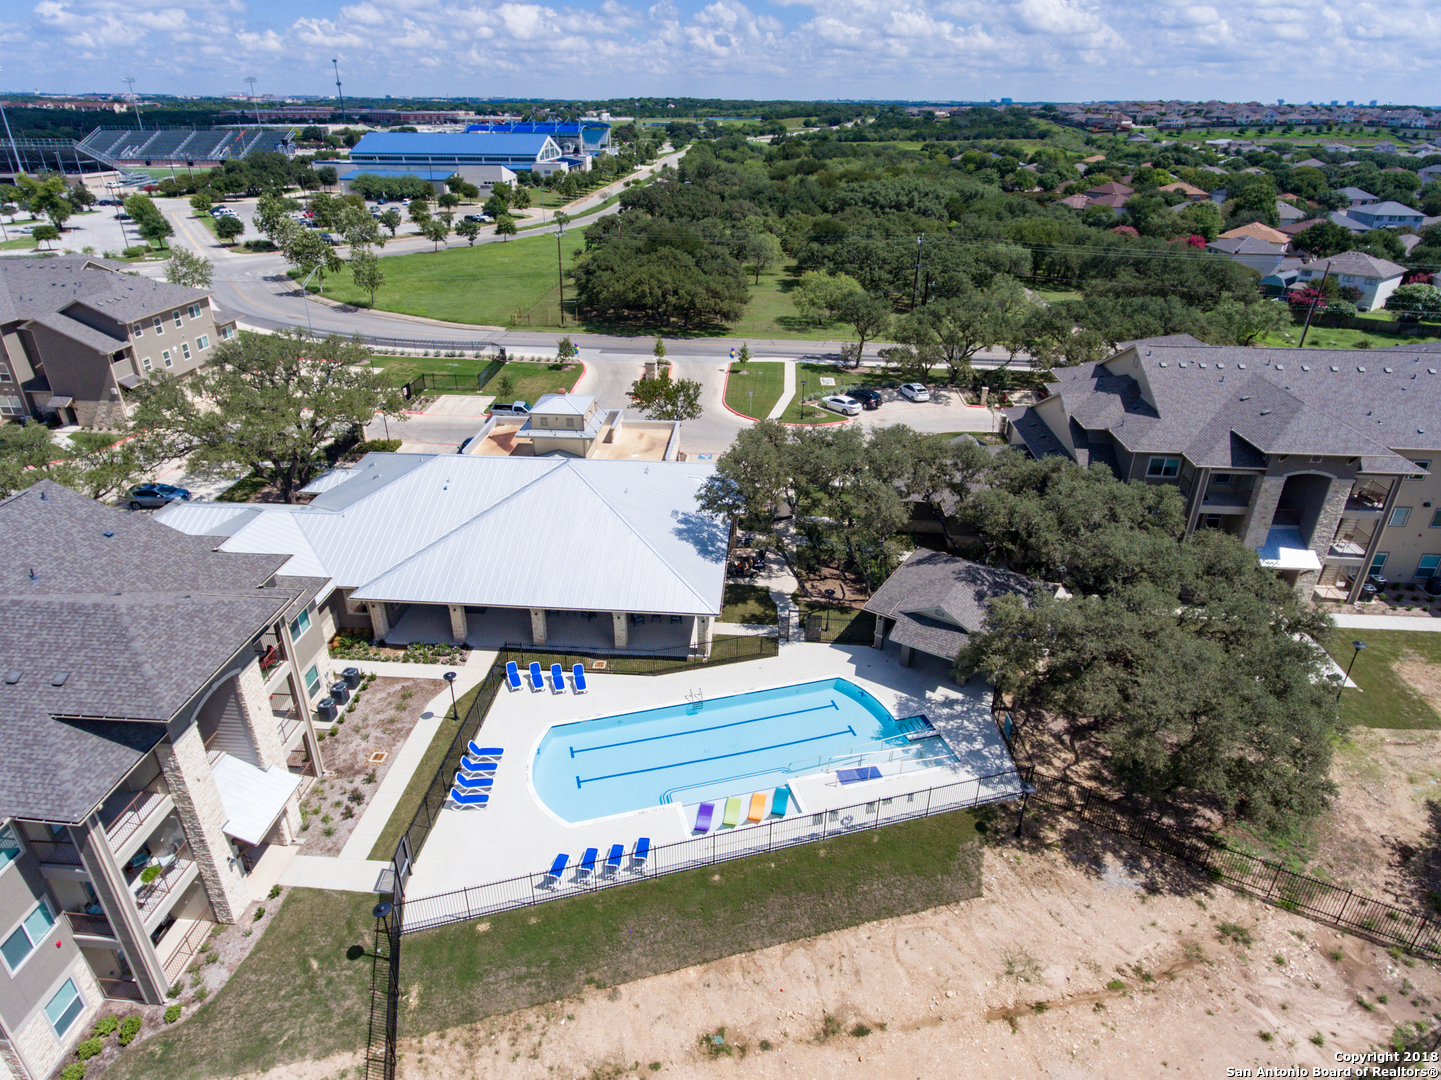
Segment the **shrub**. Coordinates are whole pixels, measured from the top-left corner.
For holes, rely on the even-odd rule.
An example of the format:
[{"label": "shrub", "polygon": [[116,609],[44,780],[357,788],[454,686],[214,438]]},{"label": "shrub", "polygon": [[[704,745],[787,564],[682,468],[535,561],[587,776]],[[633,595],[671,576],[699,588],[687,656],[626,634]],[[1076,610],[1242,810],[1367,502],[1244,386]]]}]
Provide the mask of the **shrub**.
[{"label": "shrub", "polygon": [[266,909],[262,906],[258,906],[254,915],[254,921],[259,921],[264,917]]},{"label": "shrub", "polygon": [[1122,981],[1118,979],[1112,979],[1106,984],[1106,988],[1113,992],[1124,992],[1126,988],[1126,984]]},{"label": "shrub", "polygon": [[81,1080],[85,1075],[87,1066],[85,1062],[81,1061],[76,1061],[68,1064],[63,1068],[60,1074],[60,1080]]},{"label": "shrub", "polygon": [[140,1032],[143,1022],[141,1016],[133,1015],[126,1018],[121,1024],[119,1030],[118,1041],[121,1046],[128,1046]]},{"label": "shrub", "polygon": [[268,898],[273,900],[279,897],[282,891],[281,887],[277,884],[272,886],[268,894]]},{"label": "shrub", "polygon": [[165,1024],[172,1024],[178,1020],[182,1013],[182,1006],[178,1004],[172,1004],[165,1010],[164,1017]]},{"label": "shrub", "polygon": [[202,985],[195,988],[194,995],[197,1001],[203,1001],[208,995],[208,988]]},{"label": "shrub", "polygon": [[103,1051],[103,1042],[101,1038],[93,1037],[77,1044],[75,1052],[77,1057],[83,1061],[98,1055]]},{"label": "shrub", "polygon": [[158,865],[148,865],[141,872],[140,879],[143,884],[149,884],[156,880],[163,872],[163,868]]},{"label": "shrub", "polygon": [[112,1034],[119,1028],[119,1019],[112,1015],[101,1018],[97,1020],[92,1031],[92,1036],[103,1038]]}]

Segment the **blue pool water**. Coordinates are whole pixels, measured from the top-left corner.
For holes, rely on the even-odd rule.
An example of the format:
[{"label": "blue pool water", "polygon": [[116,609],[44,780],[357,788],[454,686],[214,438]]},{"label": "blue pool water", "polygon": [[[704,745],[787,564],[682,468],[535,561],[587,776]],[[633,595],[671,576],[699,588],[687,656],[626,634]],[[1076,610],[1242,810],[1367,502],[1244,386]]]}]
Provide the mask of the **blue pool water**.
[{"label": "blue pool water", "polygon": [[537,747],[532,777],[536,791],[548,808],[567,822],[578,822],[672,802],[690,803],[781,786],[830,756],[875,749],[901,735],[904,728],[889,711],[864,690],[844,679],[829,679],[705,701],[702,705],[684,704],[553,726]]}]

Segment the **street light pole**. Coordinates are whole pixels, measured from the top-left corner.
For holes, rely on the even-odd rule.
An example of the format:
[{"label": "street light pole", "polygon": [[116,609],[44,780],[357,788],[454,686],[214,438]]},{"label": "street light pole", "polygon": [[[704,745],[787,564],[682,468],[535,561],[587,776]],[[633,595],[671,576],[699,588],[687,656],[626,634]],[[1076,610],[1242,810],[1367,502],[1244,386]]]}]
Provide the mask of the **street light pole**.
[{"label": "street light pole", "polygon": [[310,336],[313,339],[315,335],[308,305],[308,284],[311,278],[322,269],[321,265],[317,265],[303,281],[301,286],[302,296],[307,317],[307,324]]},{"label": "street light pole", "polygon": [[1350,681],[1350,674],[1359,652],[1367,648],[1366,643],[1358,640],[1352,642],[1354,650],[1353,657],[1346,670],[1345,676],[1338,690],[1336,701],[1340,702],[1342,692],[1345,688],[1346,682]]},{"label": "street light pole", "polygon": [[569,218],[558,211],[554,217],[557,224],[556,236],[557,242],[557,262],[560,304],[560,327],[565,328],[564,295],[563,266],[561,243],[561,238],[564,234],[565,226]]},{"label": "street light pole", "polygon": [[448,671],[443,676],[450,689],[452,700],[452,712],[456,720],[459,721],[458,707],[456,700],[454,688],[454,684],[457,674],[455,671]]}]

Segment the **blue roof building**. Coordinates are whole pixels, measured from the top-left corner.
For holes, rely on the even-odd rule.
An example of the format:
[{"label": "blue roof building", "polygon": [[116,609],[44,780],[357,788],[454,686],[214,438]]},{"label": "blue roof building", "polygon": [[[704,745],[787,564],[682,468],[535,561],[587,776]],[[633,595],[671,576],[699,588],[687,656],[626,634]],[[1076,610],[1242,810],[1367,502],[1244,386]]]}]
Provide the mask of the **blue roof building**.
[{"label": "blue roof building", "polygon": [[372,132],[362,137],[350,153],[349,162],[363,171],[415,170],[418,176],[437,170],[446,170],[446,176],[458,172],[467,180],[466,167],[500,166],[516,171],[533,171],[541,175],[569,169],[561,160],[563,151],[553,138],[543,132],[489,132],[433,133]]},{"label": "blue roof building", "polygon": [[544,134],[555,140],[564,153],[571,155],[591,155],[604,152],[610,147],[610,124],[590,120],[583,122],[496,123],[469,125],[467,132],[528,134]]}]

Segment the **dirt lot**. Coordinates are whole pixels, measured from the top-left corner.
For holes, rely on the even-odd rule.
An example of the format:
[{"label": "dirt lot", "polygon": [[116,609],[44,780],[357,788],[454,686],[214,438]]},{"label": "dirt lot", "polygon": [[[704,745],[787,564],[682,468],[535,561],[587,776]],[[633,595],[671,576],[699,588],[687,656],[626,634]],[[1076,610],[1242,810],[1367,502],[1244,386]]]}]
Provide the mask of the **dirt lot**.
[{"label": "dirt lot", "polygon": [[[1042,837],[985,852],[985,897],[694,967],[403,1042],[401,1075],[408,1080],[477,1076],[614,1078],[633,1071],[683,1077],[873,1076],[902,1078],[995,1075],[1072,1080],[1091,1077],[1224,1076],[1227,1067],[1334,1064],[1335,1051],[1362,1051],[1387,1041],[1398,1024],[1432,1017],[1441,996],[1441,974],[1433,965],[1394,959],[1380,948],[1235,895],[1095,835],[1074,833],[1057,818]],[[345,1055],[284,1070],[297,1080],[339,1077],[360,1059]]]}]

